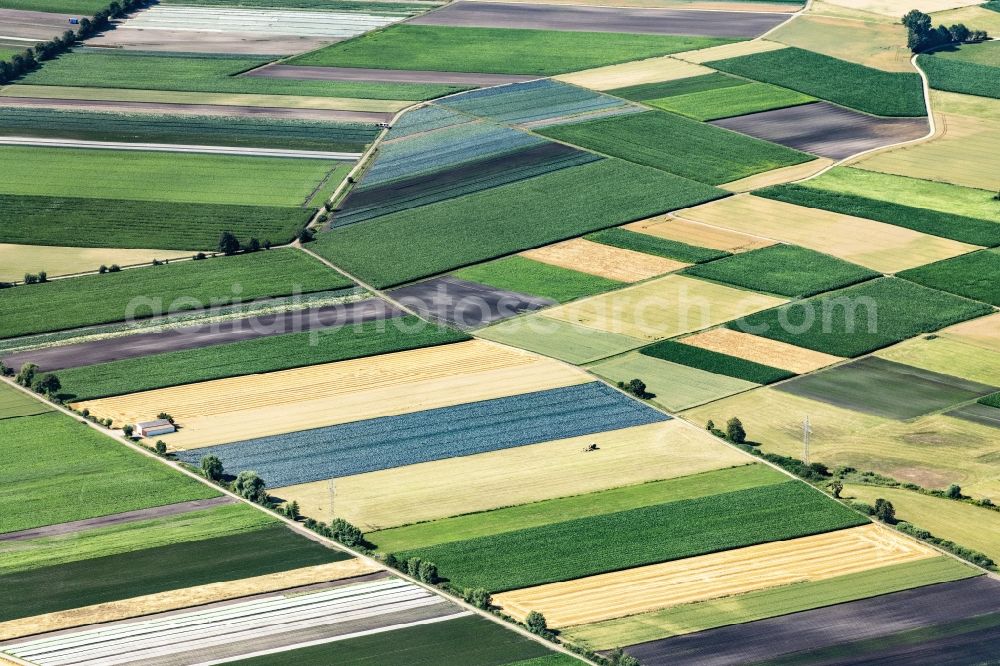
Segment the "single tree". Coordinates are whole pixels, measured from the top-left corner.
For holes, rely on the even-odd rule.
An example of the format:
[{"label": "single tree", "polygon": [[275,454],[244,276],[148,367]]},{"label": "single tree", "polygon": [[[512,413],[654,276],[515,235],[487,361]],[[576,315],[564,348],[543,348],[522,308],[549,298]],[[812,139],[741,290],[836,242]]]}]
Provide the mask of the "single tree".
[{"label": "single tree", "polygon": [[415,578],[419,577],[419,567],[422,561],[421,557],[410,557],[406,562],[406,573]]},{"label": "single tree", "polygon": [[268,496],[265,482],[255,471],[244,470],[238,474],[232,485],[232,490],[239,496],[256,503],[262,503],[266,502]]},{"label": "single tree", "polygon": [[223,477],[223,465],[221,460],[215,455],[206,455],[201,458],[201,469],[204,476],[212,481],[219,482]]},{"label": "single tree", "polygon": [[706,430],[711,431],[715,430],[715,424],[713,420],[709,419],[706,424]]},{"label": "single tree", "polygon": [[955,499],[962,499],[962,494],[961,487],[956,484],[951,484],[947,489],[945,494],[948,498]]},{"label": "single tree", "polygon": [[38,366],[29,362],[23,364],[15,377],[15,382],[26,387],[30,387],[34,379],[38,369]]},{"label": "single tree", "polygon": [[236,254],[240,249],[240,244],[235,235],[228,231],[224,231],[220,236],[218,247],[219,251],[228,256]]},{"label": "single tree", "polygon": [[487,590],[483,588],[476,588],[474,589],[466,589],[464,595],[465,600],[476,607],[485,610],[489,609],[492,601],[491,596]]},{"label": "single tree", "polygon": [[888,524],[895,524],[896,521],[894,508],[891,502],[882,498],[877,498],[874,507],[874,516],[879,520]]},{"label": "single tree", "polygon": [[127,438],[131,439],[134,432],[134,427],[130,424],[125,424],[122,428],[123,435]]},{"label": "single tree", "polygon": [[424,583],[433,584],[437,583],[439,579],[438,574],[438,569],[437,565],[429,561],[425,560],[420,563],[418,570],[418,579]]},{"label": "single tree", "polygon": [[37,378],[32,382],[32,387],[35,392],[49,396],[54,396],[61,388],[61,382],[55,374],[47,373]]},{"label": "single tree", "polygon": [[167,452],[167,446],[162,440],[158,440],[155,444],[155,450],[157,454],[161,456],[165,456]]},{"label": "single tree", "polygon": [[834,498],[840,499],[842,491],[844,487],[842,482],[839,479],[832,482],[829,486],[832,492]]},{"label": "single tree", "polygon": [[300,508],[297,501],[293,501],[285,504],[284,508],[284,512],[285,516],[293,520],[298,520],[301,516],[300,512]]},{"label": "single tree", "polygon": [[742,423],[739,418],[733,417],[727,421],[726,428],[726,438],[733,442],[740,444],[745,443],[746,439],[746,433]]},{"label": "single tree", "polygon": [[530,611],[525,620],[525,624],[530,632],[540,635],[544,635],[548,633],[547,623],[544,615],[536,611]]},{"label": "single tree", "polygon": [[261,246],[260,241],[256,238],[251,238],[246,248],[247,252],[255,252],[260,250]]}]

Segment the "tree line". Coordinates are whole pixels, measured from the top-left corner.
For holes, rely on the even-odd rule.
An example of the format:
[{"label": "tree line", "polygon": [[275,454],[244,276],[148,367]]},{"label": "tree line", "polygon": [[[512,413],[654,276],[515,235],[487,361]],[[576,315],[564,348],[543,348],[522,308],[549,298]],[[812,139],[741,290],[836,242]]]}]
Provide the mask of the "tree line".
[{"label": "tree line", "polygon": [[918,10],[911,10],[902,19],[902,23],[908,30],[907,45],[914,53],[925,51],[951,43],[973,43],[985,41],[988,37],[987,31],[971,29],[961,23],[948,27],[941,25],[934,29],[931,16]]}]

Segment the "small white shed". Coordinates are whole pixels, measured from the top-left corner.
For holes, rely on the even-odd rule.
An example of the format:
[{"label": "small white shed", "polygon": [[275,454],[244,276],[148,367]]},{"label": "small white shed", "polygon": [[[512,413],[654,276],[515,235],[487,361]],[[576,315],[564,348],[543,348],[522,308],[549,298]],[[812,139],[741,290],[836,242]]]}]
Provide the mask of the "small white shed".
[{"label": "small white shed", "polygon": [[136,435],[143,437],[151,437],[176,432],[176,427],[169,421],[164,419],[152,420],[154,421],[137,422],[134,427]]}]

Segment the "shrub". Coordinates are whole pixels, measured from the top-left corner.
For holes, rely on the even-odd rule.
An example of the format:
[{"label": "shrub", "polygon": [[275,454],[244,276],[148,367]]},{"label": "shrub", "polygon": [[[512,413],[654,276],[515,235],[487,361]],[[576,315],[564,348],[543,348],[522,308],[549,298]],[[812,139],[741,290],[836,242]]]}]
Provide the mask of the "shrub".
[{"label": "shrub", "polygon": [[22,386],[30,387],[35,377],[38,367],[38,366],[32,363],[24,363],[15,377],[15,382]]},{"label": "shrub", "polygon": [[420,581],[429,584],[436,584],[439,580],[437,565],[430,561],[424,560],[418,565],[418,577]]},{"label": "shrub", "polygon": [[107,273],[109,269],[106,265],[103,264],[99,266],[98,272],[99,274],[103,274]]},{"label": "shrub", "polygon": [[267,501],[267,491],[265,482],[259,476],[255,471],[250,471],[244,470],[239,473],[233,483],[231,488],[237,495],[253,502],[262,504]]},{"label": "shrub", "polygon": [[117,264],[113,264],[109,267],[108,271],[112,273],[120,272],[121,271],[121,267]]},{"label": "shrub", "polygon": [[956,484],[951,484],[945,492],[946,497],[953,499],[961,499],[962,497],[961,487]]},{"label": "shrub", "polygon": [[363,534],[361,530],[347,521],[341,518],[336,518],[331,523],[329,536],[349,547],[355,546],[359,546],[364,544]]},{"label": "shrub", "polygon": [[291,503],[286,503],[283,509],[284,515],[290,519],[294,520],[298,520],[301,516],[299,504],[294,499]]},{"label": "shrub", "polygon": [[476,607],[487,611],[491,607],[492,599],[487,589],[481,588],[466,588],[463,593],[463,599],[467,602]]},{"label": "shrub", "polygon": [[218,250],[227,256],[235,255],[240,249],[240,243],[233,233],[229,231],[224,231],[220,236],[218,244]]},{"label": "shrub", "polygon": [[202,474],[207,478],[216,482],[220,481],[223,477],[224,470],[222,461],[217,456],[211,455],[202,456],[201,463]]},{"label": "shrub", "polygon": [[123,435],[127,438],[131,439],[133,435],[134,431],[134,427],[130,424],[125,424],[122,428]]},{"label": "shrub", "polygon": [[746,433],[741,422],[736,416],[727,421],[726,428],[726,437],[731,441],[738,444],[743,444],[746,440]]},{"label": "shrub", "polygon": [[406,573],[415,578],[419,577],[419,567],[422,560],[420,557],[410,557],[406,562]]},{"label": "shrub", "polygon": [[536,611],[530,611],[526,618],[525,624],[529,631],[540,636],[546,636],[550,634],[544,615]]},{"label": "shrub", "polygon": [[57,376],[50,373],[48,373],[34,380],[32,387],[35,392],[49,396],[53,396],[61,389],[61,383]]},{"label": "shrub", "polygon": [[167,446],[162,440],[158,440],[155,445],[155,450],[157,454],[161,456],[165,456],[167,452]]},{"label": "shrub", "polygon": [[883,498],[877,498],[873,510],[874,517],[883,522],[889,524],[894,524],[897,522],[895,516],[895,509],[891,502]]}]

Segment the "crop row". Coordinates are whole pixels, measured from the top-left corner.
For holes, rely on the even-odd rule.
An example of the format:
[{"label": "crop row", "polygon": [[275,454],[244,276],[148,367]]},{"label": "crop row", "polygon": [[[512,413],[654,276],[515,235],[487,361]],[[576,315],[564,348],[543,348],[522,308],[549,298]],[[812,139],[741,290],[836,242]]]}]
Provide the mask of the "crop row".
[{"label": "crop row", "polygon": [[671,341],[661,341],[640,350],[645,355],[703,370],[760,384],[767,384],[794,376],[794,373],[721,353]]}]

